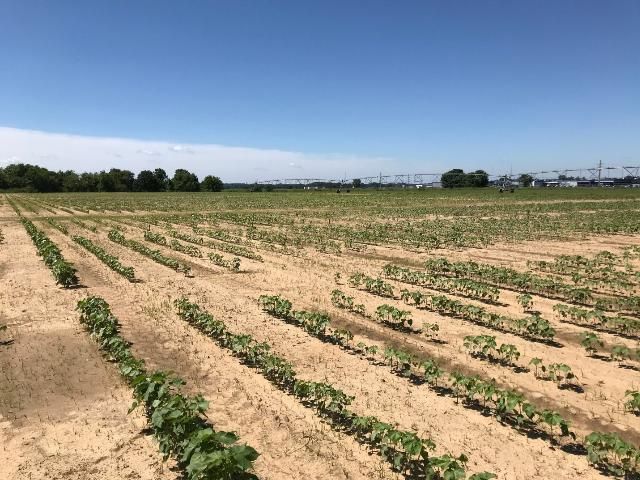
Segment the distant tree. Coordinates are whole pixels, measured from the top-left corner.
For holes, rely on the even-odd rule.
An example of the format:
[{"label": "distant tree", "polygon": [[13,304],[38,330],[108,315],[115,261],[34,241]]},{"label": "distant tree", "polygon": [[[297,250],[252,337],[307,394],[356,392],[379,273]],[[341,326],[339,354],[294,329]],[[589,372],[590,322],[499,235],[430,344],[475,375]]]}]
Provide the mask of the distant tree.
[{"label": "distant tree", "polygon": [[450,188],[461,187],[466,186],[466,176],[462,169],[452,169],[442,174],[441,179],[442,186],[445,188]]},{"label": "distant tree", "polygon": [[472,187],[486,187],[489,182],[488,174],[483,170],[477,170],[474,172],[466,173],[461,169],[453,169],[442,174],[441,179],[442,186],[445,188]]},{"label": "distant tree", "polygon": [[170,180],[167,174],[164,169],[160,168],[156,168],[153,172],[158,186],[159,191],[165,191],[169,189],[170,184]]},{"label": "distant tree", "polygon": [[107,192],[111,192],[115,191],[115,183],[113,177],[108,173],[104,171],[100,171],[97,175],[98,175],[98,183],[97,187],[98,191]]},{"label": "distant tree", "polygon": [[133,191],[135,176],[132,171],[126,170],[114,169],[110,169],[108,173],[112,180],[114,191],[121,192],[126,192]]},{"label": "distant tree", "polygon": [[89,192],[98,191],[99,181],[99,174],[95,173],[82,173],[79,178],[80,191]]},{"label": "distant tree", "polygon": [[192,192],[199,191],[200,187],[198,177],[194,174],[184,169],[177,169],[171,181],[171,189],[175,191]]},{"label": "distant tree", "polygon": [[69,170],[62,172],[57,172],[61,179],[62,190],[66,192],[76,192],[81,190],[80,176],[75,172],[71,170]]},{"label": "distant tree", "polygon": [[221,179],[217,176],[207,175],[203,180],[200,186],[203,191],[219,192],[223,190],[224,185]]},{"label": "distant tree", "polygon": [[519,177],[519,183],[524,187],[529,187],[532,185],[533,181],[534,180],[532,176],[528,174],[521,174]]},{"label": "distant tree", "polygon": [[352,187],[355,188],[360,188],[362,185],[362,183],[361,179],[357,178],[352,180]]},{"label": "distant tree", "polygon": [[489,178],[487,173],[483,170],[477,170],[467,175],[467,185],[474,187],[486,187],[489,182]]},{"label": "distant tree", "polygon": [[253,183],[255,184],[251,185],[250,190],[252,192],[262,192],[263,190],[263,186],[257,183]]},{"label": "distant tree", "polygon": [[148,170],[143,170],[138,173],[134,183],[134,188],[136,191],[153,192],[160,191],[160,185],[159,185],[156,177],[152,171]]}]

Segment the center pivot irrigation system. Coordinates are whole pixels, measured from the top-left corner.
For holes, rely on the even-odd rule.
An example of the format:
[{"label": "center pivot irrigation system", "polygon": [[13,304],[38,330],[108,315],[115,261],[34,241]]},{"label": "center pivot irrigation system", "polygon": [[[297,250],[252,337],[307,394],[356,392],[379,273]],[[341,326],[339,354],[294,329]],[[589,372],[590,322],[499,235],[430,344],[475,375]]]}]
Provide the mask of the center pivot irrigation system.
[{"label": "center pivot irrigation system", "polygon": [[[640,166],[605,166],[600,162],[599,166],[573,169],[562,169],[531,172],[500,174],[488,174],[490,180],[503,180],[507,183],[517,183],[520,175],[530,175],[533,179],[550,181],[565,177],[590,181],[600,182],[618,178],[631,177],[640,178]],[[308,186],[318,184],[352,185],[355,179],[360,180],[362,185],[403,185],[407,186],[428,185],[440,182],[443,173],[424,173],[385,175],[380,174],[376,176],[361,177],[348,179],[291,178],[256,181],[260,185],[291,185]],[[469,171],[466,175],[476,175]]]}]

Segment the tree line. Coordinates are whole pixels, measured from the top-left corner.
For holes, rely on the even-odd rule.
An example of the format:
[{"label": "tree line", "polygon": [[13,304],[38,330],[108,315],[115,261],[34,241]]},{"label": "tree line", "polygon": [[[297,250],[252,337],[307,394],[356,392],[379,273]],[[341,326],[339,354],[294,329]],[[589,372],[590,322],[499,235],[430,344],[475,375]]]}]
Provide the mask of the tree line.
[{"label": "tree line", "polygon": [[220,178],[212,175],[205,176],[200,182],[197,175],[184,169],[176,169],[171,179],[161,167],[154,170],[142,170],[136,175],[131,171],[112,168],[108,171],[77,173],[73,170],[59,171],[53,171],[46,168],[34,165],[20,163],[10,165],[4,168],[0,168],[0,190],[32,192],[149,192],[176,191],[186,192],[205,191],[220,191],[225,187]]}]

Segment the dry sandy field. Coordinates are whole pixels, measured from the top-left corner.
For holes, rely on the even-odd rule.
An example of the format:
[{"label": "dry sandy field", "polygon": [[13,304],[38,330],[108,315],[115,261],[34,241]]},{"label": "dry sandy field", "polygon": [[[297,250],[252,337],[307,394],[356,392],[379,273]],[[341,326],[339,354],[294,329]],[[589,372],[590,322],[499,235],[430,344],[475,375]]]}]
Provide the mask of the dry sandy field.
[{"label": "dry sandy field", "polygon": [[[119,194],[0,195],[0,479],[168,479],[189,478],[334,479],[466,478],[481,479],[639,478],[640,450],[640,191],[604,189],[558,191],[528,189],[511,194],[492,191],[262,192]],[[175,389],[185,398],[206,398],[196,414],[199,429],[236,433],[235,442],[215,451],[238,447],[248,462],[223,475],[212,464],[197,476],[185,455],[185,442],[160,443],[167,429],[159,426],[160,404],[144,406],[131,379],[122,373],[122,355],[114,354],[87,322],[100,314],[77,310],[78,302],[95,296],[105,301],[132,358],[143,360],[147,371],[169,372],[185,382]],[[203,320],[225,326],[223,335],[207,328]],[[60,249],[51,255],[43,241]]]}]

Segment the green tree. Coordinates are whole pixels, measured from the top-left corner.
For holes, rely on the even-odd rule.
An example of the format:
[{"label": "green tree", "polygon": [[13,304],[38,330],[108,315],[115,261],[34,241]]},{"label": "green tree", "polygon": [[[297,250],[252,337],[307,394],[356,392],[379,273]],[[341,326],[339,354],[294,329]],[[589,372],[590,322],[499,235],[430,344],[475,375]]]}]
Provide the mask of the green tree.
[{"label": "green tree", "polygon": [[159,184],[157,179],[153,172],[149,170],[142,170],[136,178],[134,186],[137,191],[153,192],[160,191],[161,187]]},{"label": "green tree", "polygon": [[352,180],[352,187],[355,188],[360,188],[362,185],[362,183],[361,179],[357,178]]},{"label": "green tree", "polygon": [[487,187],[489,180],[488,173],[483,170],[475,170],[477,171],[467,174],[467,182],[466,182],[468,186],[477,187]]},{"label": "green tree", "polygon": [[466,175],[462,169],[452,169],[442,174],[441,179],[442,186],[445,188],[453,188],[466,186]]},{"label": "green tree", "polygon": [[153,172],[158,186],[159,191],[165,191],[169,189],[170,184],[170,180],[167,174],[164,169],[160,168],[156,168]]},{"label": "green tree", "polygon": [[200,187],[198,177],[194,174],[184,169],[177,169],[171,181],[171,189],[175,191],[192,192],[199,191]]},{"label": "green tree", "polygon": [[224,187],[222,180],[218,176],[207,175],[203,180],[200,186],[202,191],[218,192],[222,191]]},{"label": "green tree", "polygon": [[132,171],[126,170],[114,169],[109,169],[108,175],[112,178],[112,182],[114,191],[119,192],[126,192],[133,191],[135,176]]},{"label": "green tree", "polygon": [[77,173],[71,170],[68,170],[64,172],[60,172],[61,176],[62,186],[62,190],[66,192],[75,192],[80,191],[81,188],[80,177]]},{"label": "green tree", "polygon": [[521,174],[519,177],[519,183],[524,187],[530,187],[533,181],[534,180],[532,176],[528,174]]}]

